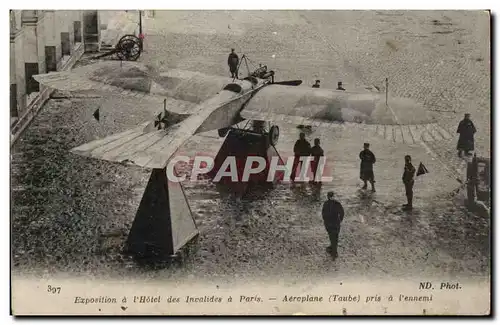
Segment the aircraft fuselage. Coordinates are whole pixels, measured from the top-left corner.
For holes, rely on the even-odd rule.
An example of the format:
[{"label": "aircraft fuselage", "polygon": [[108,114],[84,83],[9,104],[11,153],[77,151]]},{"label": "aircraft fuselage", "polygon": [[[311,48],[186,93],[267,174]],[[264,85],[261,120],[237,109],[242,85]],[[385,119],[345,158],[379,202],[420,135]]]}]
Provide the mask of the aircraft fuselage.
[{"label": "aircraft fuselage", "polygon": [[199,104],[190,118],[204,119],[204,121],[195,133],[204,132],[217,129],[226,128],[240,121],[239,113],[244,107],[244,106],[257,91],[269,84],[269,80],[255,78],[256,83],[246,80],[237,80],[225,86],[224,89],[209,99]]}]

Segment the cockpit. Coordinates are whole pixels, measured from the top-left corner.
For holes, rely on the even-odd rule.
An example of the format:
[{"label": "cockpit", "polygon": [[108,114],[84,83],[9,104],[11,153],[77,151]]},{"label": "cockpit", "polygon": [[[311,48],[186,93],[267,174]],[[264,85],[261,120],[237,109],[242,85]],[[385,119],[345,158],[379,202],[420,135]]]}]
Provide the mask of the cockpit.
[{"label": "cockpit", "polygon": [[239,84],[235,83],[231,83],[227,85],[222,89],[224,90],[228,90],[237,93],[241,93],[242,89],[242,88]]}]

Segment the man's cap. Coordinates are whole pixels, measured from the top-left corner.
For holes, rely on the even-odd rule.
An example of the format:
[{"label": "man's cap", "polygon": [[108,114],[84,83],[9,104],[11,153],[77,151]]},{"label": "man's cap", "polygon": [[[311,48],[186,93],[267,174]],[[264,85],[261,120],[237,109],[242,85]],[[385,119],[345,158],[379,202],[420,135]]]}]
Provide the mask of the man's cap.
[{"label": "man's cap", "polygon": [[364,143],[364,146],[369,146],[371,144],[367,143]]},{"label": "man's cap", "polygon": [[320,83],[320,80],[315,80],[316,83]]},{"label": "man's cap", "polygon": [[405,155],[405,159],[410,159],[411,161],[411,156],[409,155]]},{"label": "man's cap", "polygon": [[231,51],[235,51],[235,49],[233,48],[231,48]]},{"label": "man's cap", "polygon": [[320,139],[319,138],[315,138],[314,141],[316,142],[320,142]]},{"label": "man's cap", "polygon": [[329,198],[332,198],[334,196],[334,192],[333,191],[329,191],[327,194],[328,199]]},{"label": "man's cap", "polygon": [[338,85],[342,85],[342,81],[340,81],[339,80]]}]

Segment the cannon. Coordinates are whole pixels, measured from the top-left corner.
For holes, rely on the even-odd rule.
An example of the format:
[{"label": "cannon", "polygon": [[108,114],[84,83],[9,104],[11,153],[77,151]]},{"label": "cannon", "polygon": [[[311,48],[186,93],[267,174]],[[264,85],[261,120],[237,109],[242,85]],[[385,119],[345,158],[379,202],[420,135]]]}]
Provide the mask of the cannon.
[{"label": "cannon", "polygon": [[110,51],[94,57],[91,59],[98,59],[110,56],[115,54],[117,59],[123,61],[123,60],[128,61],[136,61],[140,56],[142,49],[142,40],[138,37],[134,35],[130,34],[122,37],[118,42],[114,49]]}]

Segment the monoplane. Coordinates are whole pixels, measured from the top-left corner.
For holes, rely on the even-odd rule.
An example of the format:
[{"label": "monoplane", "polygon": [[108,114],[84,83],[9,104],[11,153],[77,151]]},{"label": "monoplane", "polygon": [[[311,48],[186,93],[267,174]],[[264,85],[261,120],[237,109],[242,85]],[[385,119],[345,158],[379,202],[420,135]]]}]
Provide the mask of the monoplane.
[{"label": "monoplane", "polygon": [[241,121],[248,120],[264,122],[268,125],[258,130],[269,137],[270,145],[276,145],[279,137],[279,127],[273,123],[283,122],[298,125],[313,125],[317,127],[334,127],[339,123],[360,123],[389,125],[422,124],[432,123],[433,119],[423,106],[408,98],[387,98],[385,93],[367,91],[350,91],[316,88],[301,85],[301,80],[275,81],[275,72],[264,66],[259,67],[242,79],[234,79],[175,69],[164,71],[136,62],[103,61],[64,72],[54,72],[33,76],[43,86],[65,92],[107,96],[136,97],[153,97],[163,101],[168,99],[168,104],[152,119],[132,129],[78,146],[70,151],[81,155],[109,161],[132,164],[147,168],[164,168],[177,150],[195,134],[218,129],[222,138]]}]

